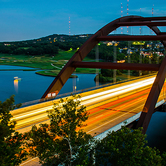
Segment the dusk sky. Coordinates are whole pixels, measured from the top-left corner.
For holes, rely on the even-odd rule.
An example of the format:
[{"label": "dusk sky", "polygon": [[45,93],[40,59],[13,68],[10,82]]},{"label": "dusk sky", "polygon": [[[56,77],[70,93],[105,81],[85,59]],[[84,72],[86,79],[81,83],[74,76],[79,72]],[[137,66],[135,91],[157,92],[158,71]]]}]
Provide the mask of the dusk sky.
[{"label": "dusk sky", "polygon": [[[0,41],[16,41],[34,39],[54,34],[69,34],[69,16],[71,21],[70,25],[70,29],[71,35],[78,34],[91,33],[93,34],[105,25],[114,20],[121,17],[121,2],[123,6],[123,16],[127,16],[127,0],[113,0],[115,1],[107,0],[101,1],[89,0],[46,0],[0,0],[0,18],[1,22],[0,31]],[[152,17],[152,7],[153,9],[153,16],[166,16],[166,0],[129,0],[128,7],[129,5],[129,15],[139,15],[147,17]],[[146,29],[142,29],[142,33],[150,33]],[[139,28],[132,30],[139,32]],[[120,34],[120,29],[115,32]]]}]

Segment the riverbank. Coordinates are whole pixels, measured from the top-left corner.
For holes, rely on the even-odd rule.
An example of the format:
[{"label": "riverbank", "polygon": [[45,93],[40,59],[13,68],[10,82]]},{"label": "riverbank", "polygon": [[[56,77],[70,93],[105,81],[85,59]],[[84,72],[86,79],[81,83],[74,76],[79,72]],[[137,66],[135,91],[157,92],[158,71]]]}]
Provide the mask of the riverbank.
[{"label": "riverbank", "polygon": [[[61,70],[72,56],[74,55],[75,51],[59,51],[59,54],[55,56],[41,55],[43,56],[36,56],[18,55],[4,54],[0,54],[0,64],[3,65],[19,66],[26,67],[34,68],[29,70],[35,71],[36,70],[41,70],[36,72],[36,74],[38,74],[46,76],[50,76],[55,77]],[[76,73],[83,73],[92,74],[96,73],[96,69],[92,69],[78,68],[77,70],[76,68]],[[93,61],[95,60],[86,57],[84,60],[87,61]],[[6,71],[12,70],[13,69],[6,69]],[[73,78],[77,77],[73,75],[72,78],[75,77]],[[15,69],[13,70],[14,72],[15,70]],[[19,70],[21,70],[20,68]],[[5,71],[4,69],[3,71]]]},{"label": "riverbank", "polygon": [[[1,88],[0,93],[2,94],[0,97],[0,101],[4,101],[12,95],[15,95],[15,102],[16,104],[21,103],[33,102],[38,100],[42,97],[44,93],[53,81],[55,77],[54,76],[50,77],[43,76],[35,73],[38,71],[28,71],[28,70],[32,68],[17,66],[0,65],[0,78],[1,76],[0,82]],[[97,74],[75,74],[74,72],[73,77],[77,77],[78,75],[78,78],[72,79],[68,79],[64,86],[59,94],[64,94],[68,93],[70,94],[78,90],[80,90],[95,87],[96,83],[94,82],[94,78]],[[22,78],[21,79],[21,81],[14,81],[14,77]],[[27,71],[23,71],[23,70],[27,70]]]},{"label": "riverbank", "polygon": [[[49,71],[45,70],[43,71],[39,71],[34,73],[36,74],[44,76],[56,77],[60,71],[58,70],[59,71],[55,70],[47,70]],[[70,78],[78,78],[78,76],[76,75],[71,75]]]},{"label": "riverbank", "polygon": [[0,69],[0,71],[35,71],[39,69],[37,69]]},{"label": "riverbank", "polygon": [[[17,66],[28,67],[32,69],[23,69],[24,72],[25,71],[36,71],[35,73],[39,75],[47,76],[56,77],[71,57],[74,55],[75,51],[59,51],[59,54],[55,56],[41,55],[43,56],[18,55],[4,54],[0,54],[0,64],[2,65],[6,65]],[[76,74],[77,75],[80,74],[93,74],[100,73],[100,69],[88,68],[76,68],[76,71],[69,77],[72,78],[77,78]],[[121,75],[123,76],[118,76],[116,81],[120,81],[128,79],[126,74]],[[22,70],[22,69],[14,69],[13,67],[13,70],[11,69],[1,69],[1,71],[17,71]],[[85,57],[84,61],[89,61],[91,62],[96,60],[86,57]],[[109,82],[112,82],[112,78],[108,81],[107,80],[103,82],[101,81],[102,83]],[[129,76],[132,77],[134,76]]]}]

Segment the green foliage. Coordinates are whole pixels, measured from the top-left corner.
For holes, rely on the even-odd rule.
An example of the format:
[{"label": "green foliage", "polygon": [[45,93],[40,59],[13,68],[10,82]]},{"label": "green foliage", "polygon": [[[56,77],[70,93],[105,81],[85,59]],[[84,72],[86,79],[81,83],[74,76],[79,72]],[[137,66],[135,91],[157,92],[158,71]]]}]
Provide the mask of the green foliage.
[{"label": "green foliage", "polygon": [[96,148],[96,165],[106,165],[110,164],[113,166],[132,166],[130,165],[139,166],[147,166],[151,165],[156,166],[160,166],[162,161],[163,162],[158,150],[154,148],[155,149],[148,147],[150,146],[145,146],[146,142],[145,137],[147,136],[142,134],[142,128],[133,130],[127,128],[127,127],[123,126],[122,129],[116,132],[109,133],[108,136],[104,139],[98,142]]},{"label": "green foliage", "polygon": [[[73,36],[63,35],[59,35],[53,34],[55,35],[52,35],[38,39],[24,41],[14,42],[7,42],[0,44],[0,53],[8,54],[21,55],[50,55],[50,56],[54,55],[54,56],[58,54],[59,49],[64,51],[68,51],[71,48],[75,50],[79,47],[89,38],[88,35],[84,38],[78,36],[80,35]],[[91,36],[90,34],[89,36]]]},{"label": "green foliage", "polygon": [[9,46],[0,45],[0,53],[12,54],[17,55],[23,55],[21,54],[28,55],[44,55],[42,54],[54,55],[58,54],[58,47],[54,45],[56,44],[44,43],[34,43],[36,44],[32,43],[28,44],[29,43],[23,44],[13,44],[13,43]]},{"label": "green foliage", "polygon": [[[101,69],[101,72],[102,76],[107,77],[113,77],[113,69]],[[120,70],[116,70],[116,75],[122,75],[122,74]]]},{"label": "green foliage", "polygon": [[25,150],[22,145],[24,144],[24,139],[23,135],[18,133],[19,132],[15,132],[15,126],[16,122],[11,120],[12,116],[10,112],[11,111],[16,108],[20,106],[21,105],[14,105],[14,96],[12,96],[4,102],[0,102],[0,165],[3,166],[14,166],[19,165],[22,161],[26,159],[26,156],[27,154]]},{"label": "green foliage", "polygon": [[165,166],[166,164],[166,152],[163,152],[162,156],[161,154],[162,160],[162,166]]},{"label": "green foliage", "polygon": [[92,153],[92,148],[90,144],[93,140],[91,135],[87,134],[81,129],[84,125],[84,123],[88,118],[88,114],[86,111],[86,107],[81,105],[80,104],[79,96],[74,96],[64,99],[60,99],[59,103],[55,104],[53,109],[48,111],[48,116],[50,119],[50,125],[46,124],[40,124],[40,127],[33,126],[31,130],[27,135],[29,139],[27,145],[30,150],[30,155],[39,157],[41,163],[45,165],[56,165],[60,164],[71,165],[92,165],[92,159],[88,155]]},{"label": "green foliage", "polygon": [[[135,76],[139,76],[139,71],[137,70],[131,70],[132,75]],[[145,75],[149,74],[149,71],[142,71],[142,75]]]},{"label": "green foliage", "polygon": [[[94,78],[94,82],[95,81],[99,80],[100,83],[104,83],[108,82],[112,83],[113,81],[113,69],[101,69],[101,73],[95,76],[97,77]],[[120,70],[116,70],[116,74],[117,76],[122,75],[121,71]],[[121,81],[121,79],[117,78],[116,77],[116,81]]]}]

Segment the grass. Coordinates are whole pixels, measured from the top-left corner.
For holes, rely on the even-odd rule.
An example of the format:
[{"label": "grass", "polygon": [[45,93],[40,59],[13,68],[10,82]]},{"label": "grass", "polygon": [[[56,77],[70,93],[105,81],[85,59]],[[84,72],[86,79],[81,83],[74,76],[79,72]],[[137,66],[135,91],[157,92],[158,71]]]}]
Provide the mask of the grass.
[{"label": "grass", "polygon": [[[29,71],[41,69],[43,71],[37,71],[36,74],[38,74],[46,76],[53,76],[53,77],[57,76],[57,75],[63,67],[73,55],[74,55],[75,51],[59,51],[59,54],[55,56],[50,56],[46,55],[40,56],[36,56],[18,55],[0,54],[0,64],[3,65],[11,65],[18,66],[31,67],[35,69],[25,69],[22,71]],[[83,73],[89,74],[96,73],[96,69],[90,68],[76,68],[76,72],[74,72],[74,74]],[[117,79],[122,81],[127,79],[127,74],[124,74],[117,76]],[[92,59],[91,59],[85,56],[84,61],[88,61],[91,62],[96,60]],[[1,71],[9,71],[11,69],[1,69]],[[101,69],[97,69],[97,73],[99,73]],[[78,76],[72,75],[70,76],[72,77],[76,77]],[[23,69],[19,69],[17,70],[21,70]],[[131,80],[133,76],[131,76]]]},{"label": "grass", "polygon": [[[59,54],[54,56],[42,55],[44,56],[35,56],[19,55],[1,54],[0,55],[0,64],[3,65],[11,65],[18,66],[31,67],[35,69],[24,69],[24,71],[35,70],[41,69],[43,71],[37,71],[36,74],[38,74],[46,76],[53,76],[53,77],[57,76],[57,75],[63,67],[73,55],[74,55],[75,51],[59,51]],[[76,70],[75,74],[82,73],[92,74],[96,73],[96,69],[90,68],[76,68]],[[118,76],[118,79],[125,80],[123,79],[127,79],[127,75],[123,74],[124,75]],[[92,59],[91,59],[85,56],[84,61],[88,61],[91,62],[96,60]],[[97,69],[97,73],[100,72],[100,69]],[[0,71],[4,71],[9,69],[3,69]],[[76,77],[72,75],[71,77]]]},{"label": "grass", "polygon": [[92,74],[96,73],[96,69],[92,68],[76,68],[76,73],[83,73]]},{"label": "grass", "polygon": [[[63,67],[73,55],[74,55],[75,51],[59,51],[59,54],[54,56],[42,55],[44,56],[36,56],[20,55],[2,54],[0,54],[0,64],[3,65],[8,65],[19,66],[30,67],[43,70],[44,71],[35,72],[38,74],[50,76],[56,76],[60,71]],[[75,71],[78,73],[95,73],[96,71],[96,69],[91,69],[79,68]],[[83,60],[88,61],[93,61],[93,60],[89,58],[86,58]]]},{"label": "grass", "polygon": [[[35,73],[37,74],[47,76],[52,76],[53,77],[57,76],[60,70],[44,70],[46,71],[40,71]],[[72,75],[71,74],[70,78],[75,78],[78,76]]]}]

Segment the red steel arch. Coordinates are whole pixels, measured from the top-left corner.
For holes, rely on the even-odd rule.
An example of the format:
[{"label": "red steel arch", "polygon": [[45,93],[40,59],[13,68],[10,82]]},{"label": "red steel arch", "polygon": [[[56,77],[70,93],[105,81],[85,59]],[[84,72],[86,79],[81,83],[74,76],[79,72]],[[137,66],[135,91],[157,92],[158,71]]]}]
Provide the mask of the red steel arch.
[{"label": "red steel arch", "polygon": [[[60,72],[48,88],[42,97],[42,98],[53,97],[58,93],[69,78],[72,73],[74,72],[77,67],[96,68],[118,69],[139,70],[149,70],[158,71],[157,75],[146,102],[141,115],[137,124],[137,127],[143,127],[143,133],[147,132],[146,131],[152,115],[158,98],[161,90],[164,83],[166,71],[166,58],[165,56],[161,65],[147,64],[123,64],[107,62],[81,62],[93,48],[97,45],[99,41],[111,41],[113,40],[118,41],[127,40],[125,41],[140,40],[160,40],[163,44],[166,49],[166,32],[161,32],[157,26],[166,26],[166,17],[152,17],[130,16],[126,16],[117,19],[109,23],[102,28],[98,31],[85,42],[81,47],[72,57]],[[124,35],[126,36],[107,36],[107,35],[121,26],[147,26],[154,31],[156,35],[148,36],[147,35],[137,36],[136,35],[132,36]]]}]

